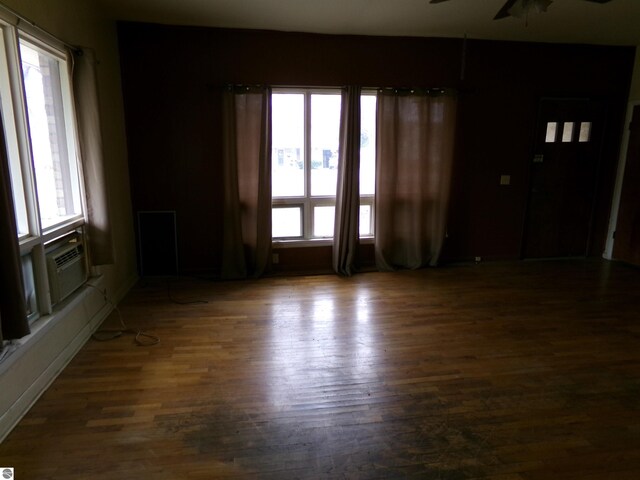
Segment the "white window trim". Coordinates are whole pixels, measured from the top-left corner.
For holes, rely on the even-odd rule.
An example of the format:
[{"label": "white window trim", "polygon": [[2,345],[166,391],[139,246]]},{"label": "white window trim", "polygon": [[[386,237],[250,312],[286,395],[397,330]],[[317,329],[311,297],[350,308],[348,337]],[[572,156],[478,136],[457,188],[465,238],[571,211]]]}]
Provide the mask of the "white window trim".
[{"label": "white window trim", "polygon": [[[277,248],[289,248],[323,246],[333,245],[333,237],[313,237],[313,210],[315,206],[335,206],[336,196],[310,196],[311,185],[311,95],[318,94],[342,94],[342,89],[338,87],[311,87],[307,88],[295,87],[277,87],[272,89],[272,94],[304,94],[304,120],[305,124],[304,133],[304,163],[305,175],[304,196],[288,197],[272,197],[272,208],[287,206],[302,206],[302,237],[284,237],[272,238],[272,245]],[[375,194],[362,194],[360,198],[360,205],[371,205],[371,234],[359,236],[360,244],[374,244],[374,222]],[[360,95],[376,95],[376,90],[363,90]]]},{"label": "white window trim", "polygon": [[[308,240],[298,239],[273,239],[272,244],[273,248],[280,249],[310,247],[320,247],[333,245],[333,239],[324,238],[317,238]],[[374,236],[363,236],[359,237],[359,244],[364,245],[374,244],[375,240]]]},{"label": "white window trim", "polygon": [[272,197],[272,208],[280,206],[302,206],[302,235],[298,237],[284,237],[272,238],[272,243],[288,242],[286,243],[296,242],[300,244],[317,245],[324,241],[332,244],[332,237],[313,237],[313,207],[321,205],[335,205],[335,196],[311,196],[311,121],[311,96],[324,94],[331,95],[341,94],[341,89],[337,87],[315,88],[306,88],[294,87],[290,88],[282,87],[272,89],[272,94],[304,94],[304,156],[304,196],[286,197]]},{"label": "white window trim", "polygon": [[[62,50],[53,47],[31,34],[18,32],[18,49],[20,40],[32,47],[39,49],[57,59],[67,68],[60,68],[61,82],[68,85],[70,89],[62,88],[61,90],[64,118],[66,129],[66,139],[69,159],[76,162],[80,203],[80,213],[68,217],[47,227],[42,228],[36,201],[34,206],[38,221],[36,230],[41,237],[49,233],[59,236],[73,230],[78,227],[72,226],[79,222],[86,223],[86,199],[83,178],[82,164],[79,160],[79,143],[73,96],[71,88],[70,67],[73,61],[67,50],[62,46]],[[34,158],[31,150],[31,143],[28,133],[26,107],[26,99],[22,100],[23,120],[26,128],[23,133],[26,137],[28,152],[27,162]],[[35,173],[30,164],[31,178],[31,183],[37,198],[34,180]],[[20,85],[23,80],[20,76]]]},{"label": "white window trim", "polygon": [[[37,312],[29,317],[30,324],[44,316],[52,314],[55,309],[51,301],[46,262],[46,253],[57,240],[76,232],[82,236],[82,228],[86,221],[86,199],[83,178],[82,165],[79,158],[79,143],[70,74],[70,67],[73,61],[64,43],[56,39],[42,30],[25,22],[19,22],[17,17],[0,8],[0,30],[7,58],[0,58],[1,62],[6,63],[9,85],[5,85],[10,93],[12,110],[4,115],[5,123],[11,122],[9,129],[5,124],[5,132],[15,136],[17,148],[11,154],[14,161],[19,160],[26,207],[26,214],[29,233],[18,236],[18,241],[21,258],[30,255],[33,265],[37,306]],[[60,61],[60,74],[63,87],[61,91],[65,126],[65,137],[69,161],[75,162],[78,178],[79,213],[60,220],[52,225],[42,228],[39,210],[30,136],[20,50],[21,41],[30,47],[34,47]]]}]

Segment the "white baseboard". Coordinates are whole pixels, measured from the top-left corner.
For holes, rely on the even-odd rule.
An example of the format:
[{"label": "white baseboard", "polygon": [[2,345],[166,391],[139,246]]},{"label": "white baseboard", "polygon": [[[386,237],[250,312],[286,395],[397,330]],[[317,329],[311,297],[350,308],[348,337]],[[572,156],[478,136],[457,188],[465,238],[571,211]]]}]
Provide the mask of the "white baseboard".
[{"label": "white baseboard", "polygon": [[[63,370],[113,310],[113,304],[103,301],[101,290],[91,287],[85,287],[77,296],[52,317],[44,319],[32,329],[32,333],[24,339],[19,340],[16,348],[0,364],[0,391],[4,398],[0,398],[0,444]],[[137,276],[133,276],[115,294],[116,302],[123,298],[137,281]],[[101,299],[102,303],[95,306],[96,299]]]}]

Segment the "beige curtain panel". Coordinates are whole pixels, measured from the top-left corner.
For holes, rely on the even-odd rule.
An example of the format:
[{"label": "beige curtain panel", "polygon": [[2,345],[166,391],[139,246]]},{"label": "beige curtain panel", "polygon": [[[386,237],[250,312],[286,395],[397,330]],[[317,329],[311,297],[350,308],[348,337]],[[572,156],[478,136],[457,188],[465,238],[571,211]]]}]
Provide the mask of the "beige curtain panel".
[{"label": "beige curtain panel", "polygon": [[92,51],[87,49],[73,51],[73,90],[84,179],[86,192],[87,214],[87,222],[86,231],[89,257],[92,265],[114,264],[114,254],[107,191],[107,180],[104,168],[103,147],[99,111],[99,101],[97,91],[96,60]]},{"label": "beige curtain panel", "polygon": [[349,276],[355,272],[359,234],[359,180],[360,158],[360,127],[361,123],[360,104],[360,95],[361,89],[357,87],[347,87],[342,93],[338,172],[336,199],[333,252],[333,268],[338,275]]},{"label": "beige curtain panel", "polygon": [[223,106],[224,138],[223,167],[224,173],[224,220],[222,277],[226,279],[237,279],[261,276],[270,266],[271,248],[271,90],[266,87],[234,87],[225,90]]},{"label": "beige curtain panel", "polygon": [[454,149],[454,138],[456,119],[456,100],[454,96],[442,91],[415,91],[381,90],[378,95],[377,120],[377,148],[375,218],[375,253],[377,267],[381,270],[393,270],[399,268],[417,269],[426,266],[433,266],[438,263],[445,235]]}]

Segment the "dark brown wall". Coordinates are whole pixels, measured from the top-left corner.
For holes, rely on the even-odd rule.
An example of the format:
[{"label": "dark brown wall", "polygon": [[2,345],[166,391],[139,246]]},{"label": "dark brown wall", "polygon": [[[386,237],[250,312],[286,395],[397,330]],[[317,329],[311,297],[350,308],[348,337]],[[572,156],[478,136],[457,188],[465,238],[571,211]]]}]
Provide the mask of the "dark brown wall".
[{"label": "dark brown wall", "polygon": [[[528,194],[528,173],[538,100],[545,96],[600,98],[609,104],[609,118],[604,151],[592,254],[600,255],[604,240],[624,112],[634,58],[634,48],[555,45],[467,40],[423,38],[345,36],[180,27],[122,23],[119,30],[134,210],[177,210],[180,267],[184,271],[218,271],[221,260],[222,217],[221,150],[221,85],[233,83],[305,86],[336,86],[355,84],[368,87],[389,86],[453,87],[459,91],[459,118],[455,172],[446,253],[449,260],[465,260],[477,256],[499,259],[519,259]],[[280,253],[286,269],[304,260],[307,268],[328,266],[331,250],[324,248]],[[512,186],[499,187],[499,175],[511,174]]]},{"label": "dark brown wall", "polygon": [[622,188],[613,255],[615,259],[622,260],[640,267],[640,106],[635,106],[630,128],[624,180]]}]

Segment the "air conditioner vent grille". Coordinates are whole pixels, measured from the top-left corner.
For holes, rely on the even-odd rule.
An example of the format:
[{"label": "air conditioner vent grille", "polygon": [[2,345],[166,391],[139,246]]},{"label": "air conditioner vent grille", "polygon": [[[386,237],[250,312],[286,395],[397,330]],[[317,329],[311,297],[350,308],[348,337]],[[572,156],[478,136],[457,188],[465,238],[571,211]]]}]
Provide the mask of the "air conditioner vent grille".
[{"label": "air conditioner vent grille", "polygon": [[87,272],[84,257],[83,246],[81,242],[71,242],[54,250],[46,255],[50,294],[52,303],[55,304],[63,300],[85,283],[87,278]]},{"label": "air conditioner vent grille", "polygon": [[60,268],[67,264],[76,258],[81,257],[80,247],[75,248],[71,249],[60,255],[55,257],[56,267]]}]

